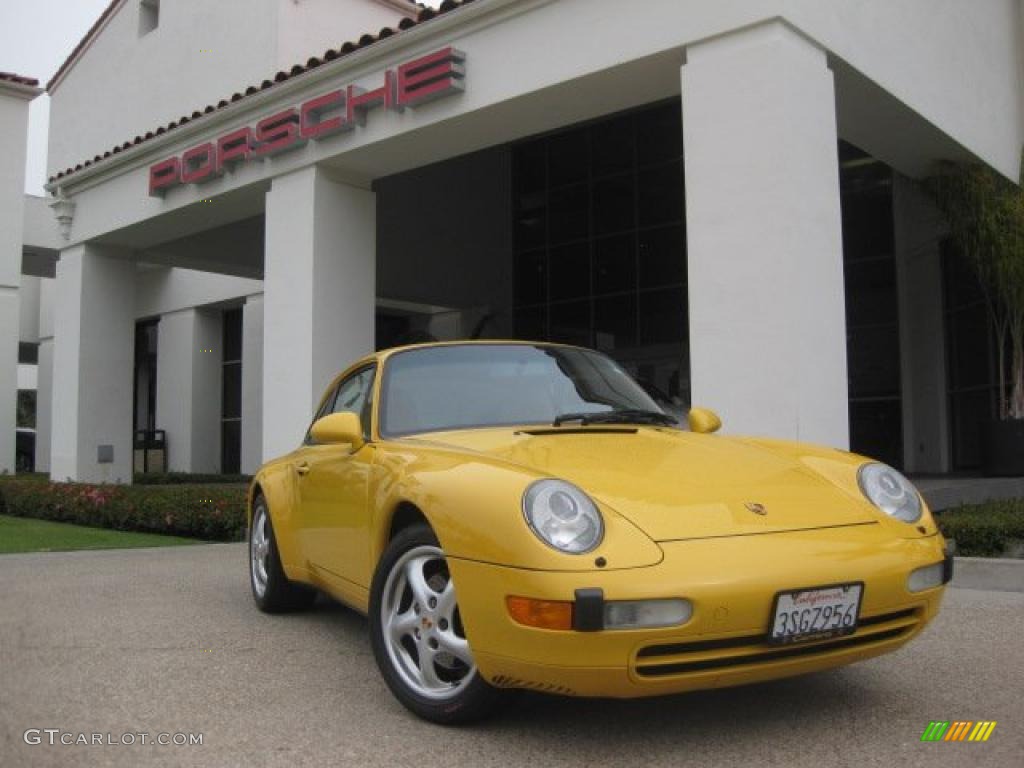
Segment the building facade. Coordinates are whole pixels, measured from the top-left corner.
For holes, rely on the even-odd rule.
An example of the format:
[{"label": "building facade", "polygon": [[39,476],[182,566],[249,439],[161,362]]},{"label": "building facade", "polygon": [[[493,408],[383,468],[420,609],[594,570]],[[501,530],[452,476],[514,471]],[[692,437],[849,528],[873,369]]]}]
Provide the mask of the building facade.
[{"label": "building facade", "polygon": [[[376,348],[423,339],[514,337],[565,341],[603,349],[667,396],[717,409],[729,432],[806,440],[863,451],[915,472],[941,472],[971,464],[975,423],[991,405],[992,383],[983,315],[921,184],[937,160],[982,162],[1016,181],[1024,138],[1021,7],[1019,0],[875,0],[854,5],[838,0],[649,0],[641,5],[613,0],[448,0],[437,12],[397,0],[261,0],[261,14],[246,2],[115,0],[51,82],[50,225],[21,236],[34,303],[38,369],[36,466],[60,480],[130,482],[135,430],[165,430],[169,468],[192,472],[245,471],[298,445],[325,384],[345,363]],[[24,221],[41,206],[28,199]]]}]

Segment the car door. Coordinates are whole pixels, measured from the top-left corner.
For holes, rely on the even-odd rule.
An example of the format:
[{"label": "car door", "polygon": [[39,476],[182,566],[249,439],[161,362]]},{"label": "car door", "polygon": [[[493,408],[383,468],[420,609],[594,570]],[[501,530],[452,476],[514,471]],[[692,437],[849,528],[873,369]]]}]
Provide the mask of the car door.
[{"label": "car door", "polygon": [[357,452],[345,444],[319,445],[307,434],[306,445],[296,459],[297,484],[299,497],[303,551],[315,571],[344,590],[346,584],[368,587],[369,557],[369,534],[368,483],[375,447],[369,442],[373,387],[377,366],[371,365],[353,372],[340,382],[317,417],[346,410],[360,415],[366,442]]}]

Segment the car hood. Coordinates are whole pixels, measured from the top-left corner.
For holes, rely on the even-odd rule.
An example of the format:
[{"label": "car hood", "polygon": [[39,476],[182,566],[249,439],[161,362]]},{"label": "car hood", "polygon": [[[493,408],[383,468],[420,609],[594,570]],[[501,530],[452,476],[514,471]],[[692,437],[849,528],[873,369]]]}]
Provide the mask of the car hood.
[{"label": "car hood", "polygon": [[657,428],[590,428],[578,429],[472,430],[434,434],[410,439],[415,442],[431,443],[487,455],[571,482],[634,523],[655,541],[707,538],[874,523],[878,518],[866,502],[853,498],[802,461],[742,440]]}]

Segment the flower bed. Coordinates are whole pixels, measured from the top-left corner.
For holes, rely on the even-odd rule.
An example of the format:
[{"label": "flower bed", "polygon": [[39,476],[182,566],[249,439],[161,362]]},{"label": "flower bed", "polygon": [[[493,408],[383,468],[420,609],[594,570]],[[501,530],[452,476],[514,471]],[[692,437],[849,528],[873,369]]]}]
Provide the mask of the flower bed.
[{"label": "flower bed", "polygon": [[219,485],[137,486],[54,483],[40,476],[0,477],[0,514],[49,520],[119,530],[161,533],[211,540],[232,541],[244,539],[246,520],[245,508],[246,492],[244,487]]}]

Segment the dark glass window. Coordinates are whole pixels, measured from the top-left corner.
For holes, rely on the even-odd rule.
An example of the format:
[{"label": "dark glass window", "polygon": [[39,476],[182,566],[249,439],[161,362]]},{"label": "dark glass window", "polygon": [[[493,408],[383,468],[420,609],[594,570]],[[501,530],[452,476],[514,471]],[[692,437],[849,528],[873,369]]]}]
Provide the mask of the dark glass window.
[{"label": "dark glass window", "polygon": [[554,304],[550,305],[550,337],[552,341],[583,346],[592,346],[591,331],[590,302],[586,300]]},{"label": "dark glass window", "polygon": [[957,470],[978,469],[982,463],[982,431],[985,423],[998,417],[999,403],[998,345],[996,335],[988,314],[981,286],[970,266],[949,239],[942,245],[942,259],[948,404],[953,468]]},{"label": "dark glass window", "polygon": [[589,204],[588,187],[584,184],[577,184],[572,186],[555,189],[550,192],[549,197],[550,203],[549,240],[552,245],[587,238],[589,231]]},{"label": "dark glass window", "polygon": [[592,173],[597,177],[624,172],[631,172],[635,162],[635,154],[634,121],[631,115],[594,124],[591,131]]},{"label": "dark glass window", "polygon": [[242,399],[242,353],[243,311],[240,307],[223,311],[222,317],[222,347],[223,351],[222,368],[221,459],[221,472],[233,474],[240,472]]},{"label": "dark glass window", "polygon": [[899,467],[903,464],[902,406],[897,278],[894,254],[893,170],[844,141],[839,148],[847,338],[847,353],[850,437],[852,450]]},{"label": "dark glass window", "polygon": [[554,187],[586,180],[589,174],[589,133],[587,128],[569,131],[552,137],[548,145],[549,159],[549,185]]},{"label": "dark glass window", "polygon": [[638,176],[639,200],[639,226],[648,227],[680,222],[684,220],[684,180],[681,162],[676,161],[665,165],[660,165],[642,170]]},{"label": "dark glass window", "polygon": [[590,293],[590,249],[587,242],[552,248],[550,252],[550,297],[552,301],[588,297]]},{"label": "dark glass window", "polygon": [[595,347],[601,351],[612,352],[617,349],[630,349],[635,347],[637,343],[637,296],[632,293],[627,294],[601,297],[594,299],[594,319]]},{"label": "dark glass window", "polygon": [[630,234],[599,239],[594,242],[593,291],[597,295],[626,292],[634,292],[637,284],[636,245],[636,235]]},{"label": "dark glass window", "polygon": [[517,253],[515,268],[515,289],[517,298],[520,303],[526,305],[540,304],[547,301],[547,252],[543,249]]},{"label": "dark glass window", "polygon": [[594,232],[598,235],[609,234],[634,228],[635,214],[634,179],[632,173],[606,178],[595,182],[593,189],[593,202]]},{"label": "dark glass window", "polygon": [[230,364],[223,367],[222,387],[222,419],[241,419],[241,364]]},{"label": "dark glass window", "polygon": [[38,364],[38,345],[30,343],[20,342],[18,348],[18,364]]},{"label": "dark glass window", "polygon": [[158,333],[158,319],[136,322],[135,334],[133,405],[133,429],[138,430],[156,430],[157,345]]},{"label": "dark glass window", "polygon": [[637,113],[637,144],[639,165],[644,166],[668,160],[676,160],[682,157],[681,105],[677,100]]},{"label": "dark glass window", "polygon": [[646,380],[673,395],[689,400],[687,337],[685,212],[681,112],[678,99],[524,141],[513,147],[513,221],[515,256],[515,333],[519,338],[591,345],[607,351],[634,373],[642,370]]},{"label": "dark glass window", "polygon": [[686,280],[686,248],[684,232],[682,226],[677,225],[644,231],[638,235],[639,253],[639,287],[644,289],[683,284]]}]

